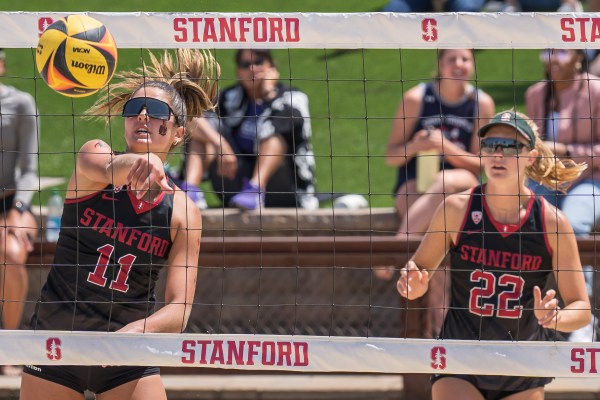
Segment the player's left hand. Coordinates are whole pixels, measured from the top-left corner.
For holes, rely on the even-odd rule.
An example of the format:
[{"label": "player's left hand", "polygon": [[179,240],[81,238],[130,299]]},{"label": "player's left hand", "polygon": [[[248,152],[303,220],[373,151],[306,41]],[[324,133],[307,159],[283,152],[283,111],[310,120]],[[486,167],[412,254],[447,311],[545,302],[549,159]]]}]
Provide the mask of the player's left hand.
[{"label": "player's left hand", "polygon": [[114,332],[119,333],[144,333],[145,331],[145,325],[144,320],[138,320],[128,324],[116,331]]},{"label": "player's left hand", "polygon": [[558,300],[556,297],[556,292],[553,288],[547,291],[542,299],[542,290],[538,286],[534,286],[534,311],[535,315],[538,320],[538,324],[546,328],[554,329],[557,325],[560,318]]}]

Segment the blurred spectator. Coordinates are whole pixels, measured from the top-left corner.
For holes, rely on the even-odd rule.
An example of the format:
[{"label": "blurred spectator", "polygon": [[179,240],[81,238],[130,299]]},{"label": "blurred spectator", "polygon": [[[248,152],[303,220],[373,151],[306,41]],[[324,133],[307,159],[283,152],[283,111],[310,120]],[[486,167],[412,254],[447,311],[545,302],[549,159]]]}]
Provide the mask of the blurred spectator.
[{"label": "blurred spectator", "polygon": [[389,0],[388,4],[384,7],[383,12],[427,12],[438,11],[437,3],[441,3],[441,10],[448,12],[479,12],[486,0],[444,0],[440,1],[430,0]]},{"label": "blurred spectator", "polygon": [[[596,76],[600,76],[600,57],[598,57],[598,49],[586,49],[586,53],[588,56],[588,60],[590,60],[589,68],[589,72]],[[596,12],[594,13],[600,12],[600,0],[588,0],[587,5],[587,11],[590,12]]]},{"label": "blurred spectator", "polygon": [[[262,206],[273,207],[283,207],[318,208],[318,201],[315,196],[314,179],[315,164],[311,144],[311,129],[307,95],[302,92],[279,82],[279,74],[270,50],[243,49],[237,52],[235,58],[238,83],[220,92],[216,115],[207,115],[197,121],[196,143],[190,146],[191,157],[186,168],[186,181],[195,183],[201,177],[198,168],[207,168],[215,192],[221,197],[223,204],[245,210],[254,210]],[[197,169],[195,178],[190,178],[193,169]]]},{"label": "blurred spectator", "polygon": [[210,124],[205,117],[195,118],[187,124],[187,128],[190,133],[191,140],[185,143],[183,164],[179,175],[175,180],[183,191],[187,191],[188,195],[200,209],[206,209],[208,206],[204,193],[199,187],[203,179],[211,164],[216,161],[216,172],[218,176],[222,176],[231,179],[235,179],[237,171],[237,157],[229,144]]},{"label": "blurred spectator", "polygon": [[[443,200],[445,195],[465,190],[478,184],[478,178],[480,171],[480,160],[476,155],[479,151],[479,142],[476,131],[493,116],[495,107],[493,99],[483,91],[474,87],[469,81],[473,76],[475,64],[473,51],[465,49],[445,49],[438,52],[438,73],[432,82],[422,83],[406,92],[397,110],[386,152],[386,161],[389,166],[398,167],[398,174],[394,192],[396,196],[395,205],[400,218],[399,237],[407,235],[419,235],[424,233],[436,208]],[[416,183],[418,176],[416,155],[420,152],[434,150],[439,154],[439,171],[423,193],[418,193]]]},{"label": "blurred spectator", "polygon": [[557,156],[571,158],[577,162],[586,162],[590,167],[570,189],[565,195],[557,191],[552,192],[544,190],[538,185],[532,182],[531,187],[565,212],[577,236],[585,236],[591,231],[596,219],[600,214],[600,196],[594,195],[600,192],[600,180],[594,177],[600,172],[600,164],[592,158],[600,154],[600,79],[587,73],[587,64],[585,54],[582,50],[547,49],[541,51],[540,57],[545,69],[546,79],[529,87],[526,93],[526,100],[527,113],[539,126],[544,139]]},{"label": "blurred spectator", "polygon": [[560,12],[582,12],[583,8],[581,2],[574,0],[506,0],[504,1],[488,1],[483,7],[482,11],[491,12],[545,12],[551,12],[555,11]]},{"label": "blurred spectator", "polygon": [[[600,171],[600,163],[595,160],[600,154],[600,79],[588,73],[585,52],[581,50],[547,49],[541,51],[540,58],[544,65],[546,79],[531,86],[526,93],[526,102],[527,112],[540,127],[540,131],[547,144],[558,157],[570,158],[579,163],[586,162],[589,167],[566,193],[549,189],[536,182],[530,182],[529,187],[562,210],[571,224],[576,235],[580,237],[588,236],[600,215],[600,181],[597,177]],[[575,332],[570,339],[575,341],[592,340],[591,326],[586,330]],[[584,266],[588,288],[591,296],[592,284],[591,279],[593,274],[590,266]]]},{"label": "blurred spectator", "polygon": [[[25,264],[29,253],[33,248],[32,242],[38,233],[36,220],[30,210],[29,204],[38,185],[37,165],[38,143],[38,123],[36,106],[32,96],[11,86],[0,84],[0,149],[2,160],[0,171],[0,289],[2,329],[19,329],[28,287],[28,279]],[[12,366],[2,366],[3,374],[12,375],[20,373],[20,368]],[[5,72],[5,52],[0,48],[0,78]]]}]

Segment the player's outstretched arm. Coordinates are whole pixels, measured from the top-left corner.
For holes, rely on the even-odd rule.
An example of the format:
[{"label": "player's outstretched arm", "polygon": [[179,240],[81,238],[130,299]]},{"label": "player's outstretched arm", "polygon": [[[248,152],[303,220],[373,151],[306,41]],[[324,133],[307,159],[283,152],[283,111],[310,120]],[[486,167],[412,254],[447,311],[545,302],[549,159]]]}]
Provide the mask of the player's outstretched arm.
[{"label": "player's outstretched arm", "polygon": [[81,148],[77,156],[76,167],[69,183],[69,192],[66,197],[72,198],[89,195],[91,191],[101,190],[109,184],[116,186],[130,185],[132,191],[136,193],[137,197],[141,198],[151,190],[162,190],[172,192],[173,189],[169,186],[164,169],[163,161],[156,155],[152,153],[136,154],[131,153],[115,154],[109,145],[101,140],[97,139],[86,142]]},{"label": "player's outstretched arm", "polygon": [[465,205],[468,200],[468,192],[448,196],[438,207],[433,217],[428,230],[412,258],[400,271],[400,277],[397,283],[397,289],[400,295],[410,300],[418,298],[424,295],[428,288],[428,283],[431,276],[443,260],[451,245],[453,236],[459,229]]}]

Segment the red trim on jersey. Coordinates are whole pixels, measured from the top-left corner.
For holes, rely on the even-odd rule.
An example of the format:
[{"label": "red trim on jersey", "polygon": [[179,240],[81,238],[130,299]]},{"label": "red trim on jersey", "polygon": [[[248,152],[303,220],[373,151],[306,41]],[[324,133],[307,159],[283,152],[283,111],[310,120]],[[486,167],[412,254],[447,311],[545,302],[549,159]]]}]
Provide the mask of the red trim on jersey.
[{"label": "red trim on jersey", "polygon": [[[493,225],[494,225],[503,238],[507,237],[516,232],[519,231],[522,226],[525,222],[529,216],[535,200],[534,196],[530,190],[530,195],[525,215],[520,219],[519,224],[504,224],[499,222],[495,220],[488,206],[485,195],[483,198],[483,203],[485,211]],[[482,191],[483,194],[483,188]]]},{"label": "red trim on jersey", "polygon": [[148,202],[144,200],[136,198],[131,190],[126,190],[129,197],[133,207],[135,211],[138,215],[146,212],[157,206],[161,202],[165,195],[165,192],[161,192],[154,202]]},{"label": "red trim on jersey", "polygon": [[[455,246],[457,242],[458,243],[460,242],[460,238],[462,233],[463,232],[469,216],[472,202],[473,200],[473,194],[475,190],[478,187],[473,187],[471,191],[465,214],[464,214],[462,223],[456,237],[456,241],[451,245]],[[483,186],[482,188],[482,194],[483,192]]]},{"label": "red trim on jersey", "polygon": [[82,197],[77,198],[65,199],[64,204],[72,204],[88,200],[96,196],[101,192],[104,190],[105,189],[98,191]]},{"label": "red trim on jersey", "polygon": [[548,240],[548,232],[546,226],[546,220],[545,216],[546,212],[546,199],[540,196],[541,203],[542,225],[542,230],[544,233],[544,239],[547,249],[548,253],[549,251],[550,256],[553,256],[553,251]]}]

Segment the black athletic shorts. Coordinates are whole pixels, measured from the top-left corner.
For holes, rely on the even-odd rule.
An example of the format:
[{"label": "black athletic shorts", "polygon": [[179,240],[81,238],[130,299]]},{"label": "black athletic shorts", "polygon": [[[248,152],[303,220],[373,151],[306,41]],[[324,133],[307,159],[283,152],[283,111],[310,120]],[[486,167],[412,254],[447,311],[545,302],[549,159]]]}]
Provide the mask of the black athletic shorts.
[{"label": "black athletic shorts", "polygon": [[115,388],[126,383],[148,376],[160,375],[160,367],[118,366],[112,367],[90,366],[46,366],[48,365],[36,366],[29,365],[24,368],[23,372],[61,385],[82,393],[86,390],[99,394]]},{"label": "black athletic shorts", "polygon": [[487,400],[499,400],[523,391],[535,388],[542,387],[551,382],[554,378],[538,377],[523,377],[480,375],[445,375],[437,374],[431,376],[431,382],[432,384],[441,379],[449,377],[465,380],[473,385],[482,395]]}]

